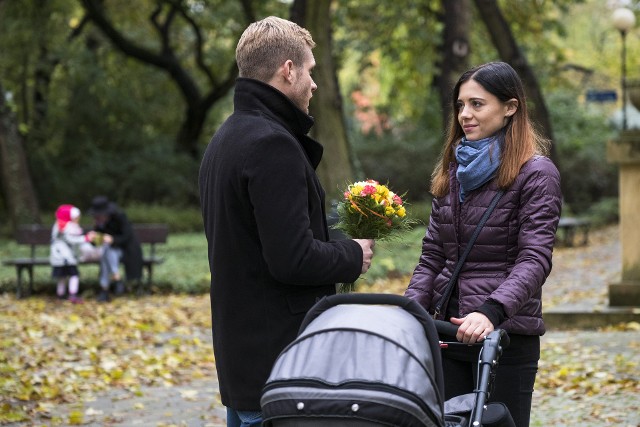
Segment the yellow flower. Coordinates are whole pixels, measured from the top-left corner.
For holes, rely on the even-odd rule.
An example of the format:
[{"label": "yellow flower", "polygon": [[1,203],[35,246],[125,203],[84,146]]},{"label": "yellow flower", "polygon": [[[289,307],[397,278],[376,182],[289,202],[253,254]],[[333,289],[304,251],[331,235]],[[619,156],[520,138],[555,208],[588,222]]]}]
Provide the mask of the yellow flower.
[{"label": "yellow flower", "polygon": [[377,188],[377,193],[381,196],[385,198],[388,198],[389,190],[386,186],[382,185],[379,185]]},{"label": "yellow flower", "polygon": [[385,208],[385,215],[388,217],[392,217],[396,212],[394,208],[390,205],[387,205]]},{"label": "yellow flower", "polygon": [[396,212],[397,215],[402,218],[406,216],[406,211],[404,207],[400,207]]}]

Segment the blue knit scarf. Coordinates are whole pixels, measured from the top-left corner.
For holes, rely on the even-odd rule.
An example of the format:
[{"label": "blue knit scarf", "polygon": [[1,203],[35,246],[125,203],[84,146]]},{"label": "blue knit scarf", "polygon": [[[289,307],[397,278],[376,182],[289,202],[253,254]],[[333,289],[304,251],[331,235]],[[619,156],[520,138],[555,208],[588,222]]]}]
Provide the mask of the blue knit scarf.
[{"label": "blue knit scarf", "polygon": [[455,152],[456,159],[459,165],[457,171],[457,178],[460,183],[460,202],[463,202],[466,194],[488,182],[494,175],[499,166],[500,162],[501,144],[504,136],[500,133],[487,138],[475,141],[469,141],[463,136]]}]

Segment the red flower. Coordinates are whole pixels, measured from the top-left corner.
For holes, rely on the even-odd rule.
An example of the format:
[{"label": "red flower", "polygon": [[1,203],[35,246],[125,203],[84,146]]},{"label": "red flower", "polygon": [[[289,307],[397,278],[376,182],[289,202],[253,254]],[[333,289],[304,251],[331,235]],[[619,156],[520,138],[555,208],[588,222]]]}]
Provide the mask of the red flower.
[{"label": "red flower", "polygon": [[361,193],[361,196],[366,196],[376,194],[376,187],[372,185],[366,185],[363,189]]}]

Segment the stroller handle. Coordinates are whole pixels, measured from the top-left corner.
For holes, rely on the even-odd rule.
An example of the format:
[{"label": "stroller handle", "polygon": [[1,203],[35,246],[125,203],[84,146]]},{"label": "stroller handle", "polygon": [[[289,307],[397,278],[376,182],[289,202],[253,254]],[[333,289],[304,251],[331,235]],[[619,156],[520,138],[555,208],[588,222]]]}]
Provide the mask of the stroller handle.
[{"label": "stroller handle", "polygon": [[434,320],[434,323],[439,334],[444,335],[452,336],[456,336],[458,328],[458,326],[446,321],[440,320]]},{"label": "stroller handle", "polygon": [[[487,339],[495,340],[497,344],[501,346],[503,349],[509,347],[510,341],[508,334],[505,330],[501,329],[496,329],[490,333],[486,338]],[[456,336],[458,330],[458,326],[446,321],[438,320],[434,320],[437,332],[442,335]],[[475,344],[481,345],[482,341]]]}]

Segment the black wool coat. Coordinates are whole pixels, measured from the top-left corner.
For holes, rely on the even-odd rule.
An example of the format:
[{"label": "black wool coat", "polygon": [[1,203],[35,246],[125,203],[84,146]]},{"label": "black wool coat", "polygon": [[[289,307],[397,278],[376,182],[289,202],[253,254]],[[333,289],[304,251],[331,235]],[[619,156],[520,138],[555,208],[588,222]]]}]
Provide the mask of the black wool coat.
[{"label": "black wool coat", "polygon": [[306,312],[322,296],[335,293],[335,282],[354,282],[360,274],[362,263],[362,250],[354,240],[330,241],[325,214],[325,194],[315,171],[321,159],[323,147],[306,135],[313,124],[313,119],[298,108],[283,94],[271,86],[256,80],[239,78],[236,83],[234,98],[234,112],[217,131],[208,145],[200,167],[199,186],[211,277],[211,299],[213,342],[222,404],[237,410],[259,410],[261,392],[277,356],[295,337]]}]

